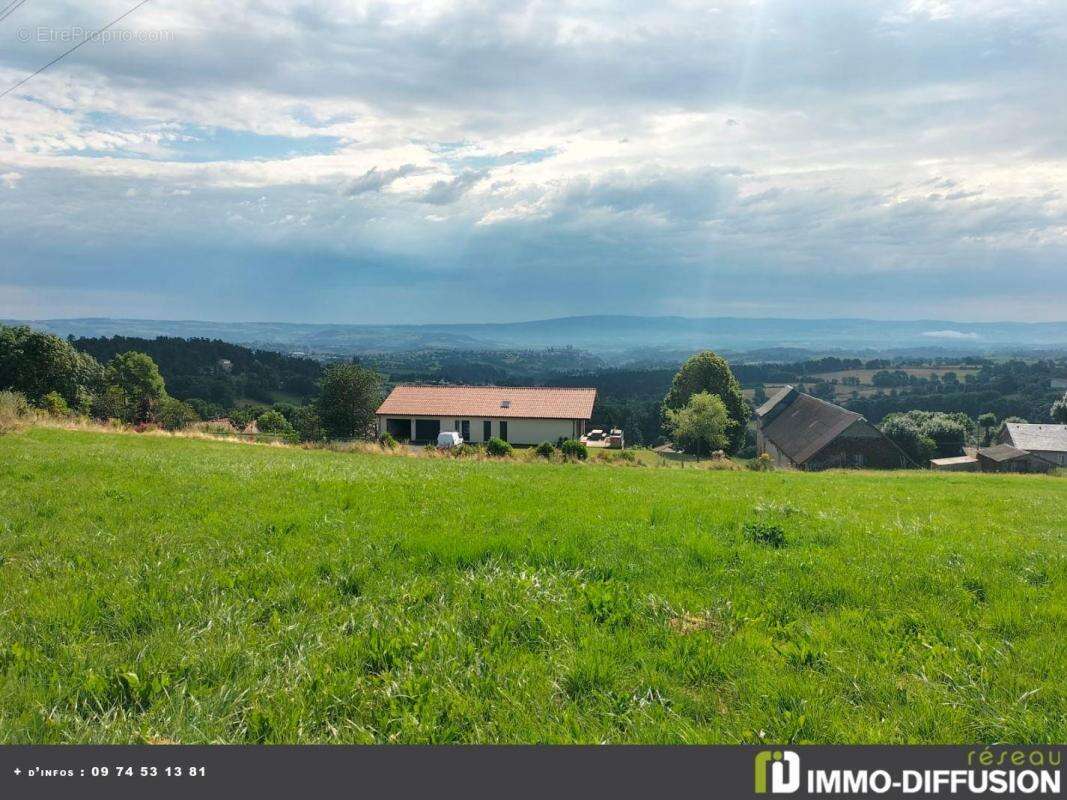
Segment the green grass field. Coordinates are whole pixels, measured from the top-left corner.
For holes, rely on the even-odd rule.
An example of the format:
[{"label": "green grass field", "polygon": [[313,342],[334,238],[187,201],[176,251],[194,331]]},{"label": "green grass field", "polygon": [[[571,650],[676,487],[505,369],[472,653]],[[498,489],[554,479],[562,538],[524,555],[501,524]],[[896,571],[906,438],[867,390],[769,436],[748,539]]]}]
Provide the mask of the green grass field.
[{"label": "green grass field", "polygon": [[[1064,670],[1067,660],[1067,480],[1052,477],[861,473],[790,474],[474,461],[339,453],[183,439],[36,428],[0,437],[0,742],[758,742],[1062,742],[1067,736]],[[752,520],[779,524],[788,539],[782,548],[749,542],[741,527]]]}]

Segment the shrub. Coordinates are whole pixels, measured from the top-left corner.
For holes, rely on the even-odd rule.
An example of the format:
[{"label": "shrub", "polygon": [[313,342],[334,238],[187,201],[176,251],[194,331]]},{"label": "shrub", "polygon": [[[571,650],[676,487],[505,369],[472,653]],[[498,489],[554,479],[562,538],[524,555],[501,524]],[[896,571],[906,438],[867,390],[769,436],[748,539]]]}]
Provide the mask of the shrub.
[{"label": "shrub", "polygon": [[22,426],[31,417],[32,413],[28,402],[22,393],[10,391],[0,391],[0,433],[8,432]]},{"label": "shrub", "polygon": [[492,437],[486,444],[486,450],[488,455],[496,457],[510,457],[513,453],[513,447],[507,442],[497,437]]},{"label": "shrub", "polygon": [[632,463],[636,463],[637,459],[636,453],[631,450],[622,450],[617,452],[616,459]]},{"label": "shrub", "polygon": [[196,412],[189,404],[171,397],[166,397],[161,401],[159,409],[159,422],[164,429],[171,431],[179,430],[187,427],[198,421],[199,417]]},{"label": "shrub", "polygon": [[539,444],[535,449],[536,455],[543,458],[549,459],[553,456],[555,448],[551,443],[546,441]]},{"label": "shrub", "polygon": [[769,454],[764,452],[754,459],[749,465],[752,470],[764,472],[774,470],[772,460]]},{"label": "shrub", "polygon": [[41,407],[53,417],[65,417],[70,416],[70,409],[65,399],[57,391],[52,391],[41,397]]},{"label": "shrub", "polygon": [[747,540],[757,544],[761,544],[776,548],[784,547],[785,543],[785,534],[780,525],[759,521],[751,521],[745,523],[743,527],[743,535]]},{"label": "shrub", "polygon": [[585,444],[577,440],[569,439],[561,443],[560,450],[564,457],[573,458],[580,460],[586,460],[588,457],[588,449]]},{"label": "shrub", "polygon": [[719,396],[703,392],[693,394],[685,406],[679,409],[665,409],[666,425],[676,445],[686,453],[702,456],[706,456],[717,450],[725,450],[731,443],[731,426],[736,424],[730,417],[723,401]]},{"label": "shrub", "polygon": [[296,408],[289,420],[300,440],[305,442],[314,441],[322,441],[326,438],[317,409],[314,405],[304,405]]},{"label": "shrub", "polygon": [[481,452],[481,448],[475,444],[465,443],[461,443],[461,444],[451,448],[448,450],[453,456],[458,458],[469,457],[477,457]]},{"label": "shrub", "polygon": [[293,427],[283,414],[275,410],[269,410],[260,414],[256,420],[256,425],[260,433],[287,435],[295,433]]},{"label": "shrub", "polygon": [[392,450],[394,450],[399,446],[397,440],[389,433],[387,432],[382,434],[379,440],[382,447]]}]

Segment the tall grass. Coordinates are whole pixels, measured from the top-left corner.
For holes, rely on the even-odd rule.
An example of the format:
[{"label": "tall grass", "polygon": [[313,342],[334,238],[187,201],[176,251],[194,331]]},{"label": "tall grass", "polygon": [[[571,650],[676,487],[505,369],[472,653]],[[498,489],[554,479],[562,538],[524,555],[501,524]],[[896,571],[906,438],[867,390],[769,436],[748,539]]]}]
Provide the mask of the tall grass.
[{"label": "tall grass", "polygon": [[35,419],[36,414],[21,393],[5,390],[0,392],[0,434],[8,433],[28,426]]},{"label": "tall grass", "polygon": [[599,468],[577,464],[441,458],[395,458],[376,452],[331,452],[290,447],[235,447],[217,440],[111,434],[37,427],[0,438],[0,742],[962,742],[1057,742],[1067,735],[1062,667],[1067,661],[1067,481],[1043,476],[774,472]]}]

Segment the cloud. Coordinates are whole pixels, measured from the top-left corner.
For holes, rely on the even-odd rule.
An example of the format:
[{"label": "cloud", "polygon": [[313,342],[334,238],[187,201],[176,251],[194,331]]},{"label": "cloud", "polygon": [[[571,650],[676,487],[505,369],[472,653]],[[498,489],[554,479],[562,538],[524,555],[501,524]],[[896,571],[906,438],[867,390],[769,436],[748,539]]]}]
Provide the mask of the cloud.
[{"label": "cloud", "polygon": [[922,336],[935,339],[956,340],[977,340],[981,338],[979,334],[975,332],[966,332],[950,329],[944,330],[926,331],[921,334]]},{"label": "cloud", "polygon": [[439,180],[433,183],[420,197],[421,202],[437,205],[448,205],[457,201],[474,186],[486,177],[487,171],[466,170],[449,180]]},{"label": "cloud", "polygon": [[370,192],[378,192],[400,179],[419,172],[420,168],[413,164],[405,164],[396,168],[381,170],[376,166],[344,185],[341,191],[348,196],[355,196]]},{"label": "cloud", "polygon": [[[544,2],[530,6],[490,0],[437,3],[286,3],[281,0],[193,0],[183,4],[148,4],[122,23],[133,32],[170,31],[173,36],[90,43],[0,101],[0,188],[0,246],[0,282],[25,291],[0,297],[0,314],[15,316],[26,295],[53,299],[55,316],[76,309],[134,316],[149,313],[124,290],[135,281],[153,285],[152,306],[169,314],[362,320],[496,313],[513,318],[588,311],[584,297],[557,289],[578,281],[619,312],[946,316],[945,296],[959,318],[1057,318],[1067,306],[1062,270],[1067,260],[1067,83],[1067,11],[1061,5],[1019,0],[851,0],[649,4]],[[18,12],[31,27],[95,26],[127,9],[116,0],[78,10],[64,0],[37,0]],[[41,64],[39,47],[0,47],[0,82],[13,83]],[[463,308],[441,310],[432,287],[467,286]],[[250,294],[248,285],[300,287],[309,299],[299,306],[289,292]],[[191,264],[203,264],[195,279],[175,281]]]}]

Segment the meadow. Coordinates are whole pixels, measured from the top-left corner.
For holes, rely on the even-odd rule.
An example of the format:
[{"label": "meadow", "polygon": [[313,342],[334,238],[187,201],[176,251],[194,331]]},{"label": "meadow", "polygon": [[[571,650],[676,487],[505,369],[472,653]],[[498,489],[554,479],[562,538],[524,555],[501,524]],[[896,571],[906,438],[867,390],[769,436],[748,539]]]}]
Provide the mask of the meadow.
[{"label": "meadow", "polygon": [[1061,742],[1067,739],[1067,479],[1042,476],[845,472],[813,474],[419,458],[35,427],[0,437],[0,742],[422,742]]}]

